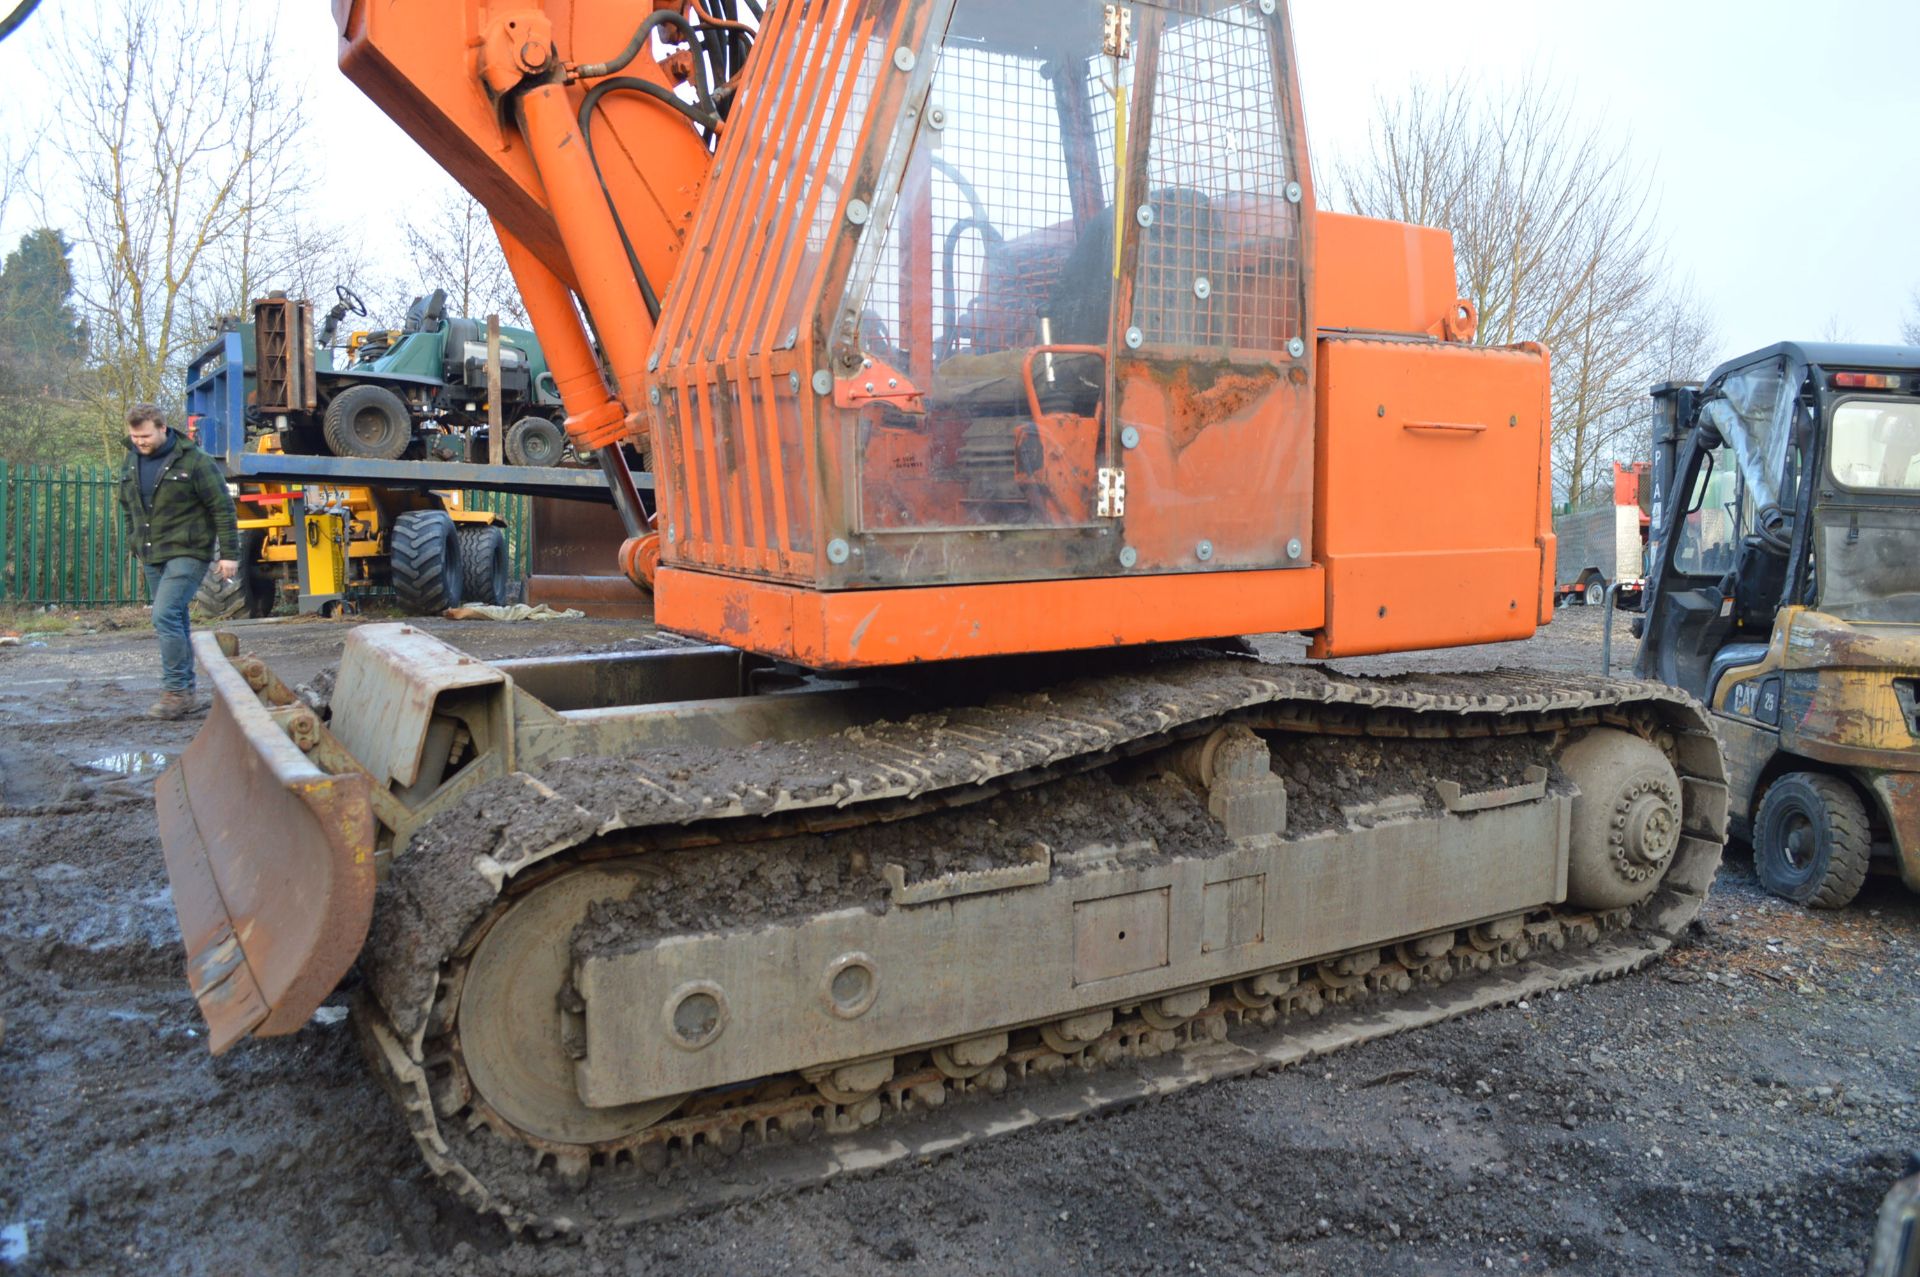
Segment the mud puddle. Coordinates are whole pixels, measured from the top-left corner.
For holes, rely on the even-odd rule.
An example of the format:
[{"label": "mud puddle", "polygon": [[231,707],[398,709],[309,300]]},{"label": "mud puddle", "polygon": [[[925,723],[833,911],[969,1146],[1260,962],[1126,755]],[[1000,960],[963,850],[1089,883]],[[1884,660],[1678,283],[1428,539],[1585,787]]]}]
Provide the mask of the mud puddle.
[{"label": "mud puddle", "polygon": [[172,762],[172,755],[160,750],[120,750],[83,761],[83,766],[106,772],[132,777],[159,775]]}]

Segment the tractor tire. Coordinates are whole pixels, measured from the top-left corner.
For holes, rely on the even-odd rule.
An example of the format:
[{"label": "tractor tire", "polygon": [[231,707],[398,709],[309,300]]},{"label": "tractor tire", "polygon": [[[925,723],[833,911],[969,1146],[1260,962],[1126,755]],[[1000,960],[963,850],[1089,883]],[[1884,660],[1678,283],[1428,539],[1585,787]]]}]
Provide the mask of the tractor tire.
[{"label": "tractor tire", "polygon": [[558,465],[563,459],[567,436],[563,428],[548,418],[527,415],[512,424],[505,437],[505,455],[509,464],[540,467]]},{"label": "tractor tire", "polygon": [[249,611],[248,583],[244,571],[235,574],[234,578],[222,580],[210,565],[195,594],[193,602],[194,607],[210,620],[227,620],[237,618]]},{"label": "tractor tire", "polygon": [[1595,576],[1586,583],[1583,593],[1583,601],[1585,605],[1599,607],[1605,602],[1606,586],[1605,580]]},{"label": "tractor tire", "polygon": [[509,592],[509,559],[507,539],[502,529],[493,525],[468,524],[457,527],[463,583],[463,601],[470,604],[505,605]]},{"label": "tractor tire", "polygon": [[464,599],[464,581],[460,541],[454,521],[442,510],[416,510],[400,515],[392,524],[388,542],[390,579],[400,608],[414,615],[436,615],[461,604]]},{"label": "tractor tire", "polygon": [[323,433],[328,448],[335,456],[387,460],[397,459],[405,452],[413,437],[413,422],[406,403],[392,391],[378,385],[358,385],[347,388],[331,400],[324,414]]},{"label": "tractor tire", "polygon": [[1778,778],[1766,792],[1754,822],[1754,864],[1760,883],[1775,895],[1817,908],[1839,909],[1856,897],[1867,875],[1871,848],[1870,824],[1864,800],[1842,777],[1799,771]]},{"label": "tractor tire", "polygon": [[270,573],[262,571],[260,559],[266,535],[257,529],[242,532],[240,567],[231,580],[221,580],[210,564],[194,597],[194,606],[209,618],[215,620],[229,620],[245,616],[257,619],[271,614],[277,601],[276,581]]}]

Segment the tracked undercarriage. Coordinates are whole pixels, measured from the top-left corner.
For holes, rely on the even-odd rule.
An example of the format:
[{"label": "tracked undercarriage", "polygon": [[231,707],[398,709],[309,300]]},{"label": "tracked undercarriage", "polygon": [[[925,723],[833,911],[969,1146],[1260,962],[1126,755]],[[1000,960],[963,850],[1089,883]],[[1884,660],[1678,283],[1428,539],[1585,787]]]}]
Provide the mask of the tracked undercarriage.
[{"label": "tracked undercarriage", "polygon": [[[595,1218],[643,1218],[788,1188],[1312,1055],[1494,1004],[1631,970],[1666,948],[1694,914],[1718,863],[1726,811],[1719,749],[1693,703],[1661,686],[1512,674],[1368,680],[1226,656],[1184,657],[1100,672],[1068,684],[890,722],[874,720],[871,689],[753,678],[771,695],[553,712],[525,689],[559,695],[558,662],[480,666],[401,626],[351,647],[327,727],[255,664],[241,711],[296,718],[313,755],[337,754],[373,667],[500,672],[502,683],[442,688],[418,722],[427,760],[448,751],[440,798],[387,807],[390,868],[362,959],[368,978],[356,1018],[430,1165],[466,1202],[523,1229],[563,1231]],[[629,756],[571,757],[587,729],[610,741],[613,717],[640,748]],[[717,659],[705,650],[621,658],[659,671]],[[744,702],[753,702],[759,744],[721,744]]]}]

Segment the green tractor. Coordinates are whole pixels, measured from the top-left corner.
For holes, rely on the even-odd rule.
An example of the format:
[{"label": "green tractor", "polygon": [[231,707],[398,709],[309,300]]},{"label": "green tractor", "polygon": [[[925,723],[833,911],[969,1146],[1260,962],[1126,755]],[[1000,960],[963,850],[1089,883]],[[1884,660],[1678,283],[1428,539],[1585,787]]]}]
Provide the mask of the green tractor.
[{"label": "green tractor", "polygon": [[[366,317],[367,306],[352,289],[341,285],[316,339],[312,334],[312,303],[275,294],[255,302],[248,363],[254,375],[250,432],[278,433],[283,452],[372,459],[487,460],[489,448],[488,412],[489,355],[486,321],[447,315],[445,289],[415,298],[400,329],[349,332],[342,350],[335,347],[348,316]],[[551,467],[567,460],[564,408],[534,332],[502,326],[498,360],[501,419],[509,422],[502,448],[509,464]]]}]

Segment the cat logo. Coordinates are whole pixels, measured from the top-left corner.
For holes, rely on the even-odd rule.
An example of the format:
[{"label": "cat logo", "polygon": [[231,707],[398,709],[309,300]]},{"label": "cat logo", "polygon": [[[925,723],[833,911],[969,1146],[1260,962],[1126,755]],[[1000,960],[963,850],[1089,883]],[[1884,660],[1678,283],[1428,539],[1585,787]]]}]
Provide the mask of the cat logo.
[{"label": "cat logo", "polygon": [[1731,708],[1734,713],[1750,717],[1755,715],[1758,689],[1757,684],[1749,682],[1736,685],[1732,690],[1731,699]]}]

